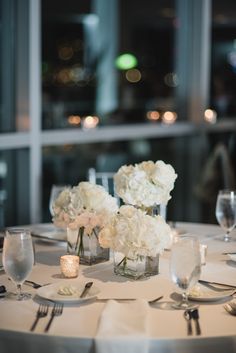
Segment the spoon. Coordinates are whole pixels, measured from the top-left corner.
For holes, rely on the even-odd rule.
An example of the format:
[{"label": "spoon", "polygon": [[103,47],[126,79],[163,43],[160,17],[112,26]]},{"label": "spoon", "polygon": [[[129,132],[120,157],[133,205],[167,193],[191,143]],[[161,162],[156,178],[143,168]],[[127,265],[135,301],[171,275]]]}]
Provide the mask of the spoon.
[{"label": "spoon", "polygon": [[188,336],[192,335],[192,325],[191,321],[192,317],[190,310],[185,310],[184,313],[184,317],[187,322],[187,332]]},{"label": "spoon", "polygon": [[87,282],[85,285],[83,290],[79,297],[82,298],[86,296],[84,295],[86,295],[88,291],[91,287],[93,284],[93,282]]},{"label": "spoon", "polygon": [[199,322],[199,314],[198,309],[192,309],[194,310],[190,310],[190,314],[195,323],[196,333],[197,335],[201,335],[201,330]]}]

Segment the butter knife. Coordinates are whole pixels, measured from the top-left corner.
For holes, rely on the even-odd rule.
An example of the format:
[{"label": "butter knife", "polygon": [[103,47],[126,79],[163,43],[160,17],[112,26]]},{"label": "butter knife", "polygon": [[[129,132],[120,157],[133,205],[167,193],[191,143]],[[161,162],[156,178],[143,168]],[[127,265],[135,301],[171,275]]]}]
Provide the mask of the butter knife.
[{"label": "butter knife", "polygon": [[218,285],[226,288],[227,289],[236,289],[236,285],[231,285],[223,283],[211,281],[203,280],[198,280],[199,283],[205,285]]},{"label": "butter knife", "polygon": [[86,295],[93,284],[93,282],[87,282],[85,285],[85,286],[82,292],[79,297],[82,298],[86,297],[84,296]]}]

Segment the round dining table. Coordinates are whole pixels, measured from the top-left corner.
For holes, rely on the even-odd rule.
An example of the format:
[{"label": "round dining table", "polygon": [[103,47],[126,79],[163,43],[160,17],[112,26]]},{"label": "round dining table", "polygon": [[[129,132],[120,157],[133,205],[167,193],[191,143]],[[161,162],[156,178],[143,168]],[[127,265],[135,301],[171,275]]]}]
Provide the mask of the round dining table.
[{"label": "round dining table", "polygon": [[[236,231],[232,231],[232,241],[224,243],[222,229],[217,225],[178,222],[174,231],[177,237],[187,233],[197,236],[201,244],[205,244],[207,248],[205,264],[201,266],[200,280],[221,283],[232,286],[232,290],[219,285],[198,284],[199,297],[191,297],[191,303],[196,304],[199,314],[199,321],[201,333],[197,334],[195,320],[191,320],[192,326],[192,334],[188,335],[188,322],[184,316],[184,311],[175,309],[172,305],[174,301],[179,300],[180,293],[171,280],[169,265],[171,249],[166,250],[160,255],[159,274],[146,278],[135,280],[114,273],[112,254],[109,261],[93,265],[79,265],[79,276],[70,280],[62,277],[60,266],[60,257],[66,254],[66,241],[55,238],[34,234],[36,229],[40,229],[40,225],[31,225],[35,252],[35,263],[28,279],[42,285],[39,289],[27,284],[23,284],[23,290],[32,293],[32,299],[21,301],[17,301],[7,296],[0,298],[0,353],[114,353],[118,352],[133,353],[197,353],[202,352],[227,353],[236,352],[236,316],[231,315],[225,310],[224,305],[229,302],[236,302],[234,295],[234,285],[236,293],[236,259],[227,253],[236,253]],[[49,330],[44,331],[51,314],[54,302],[46,297],[47,289],[61,284],[63,288],[67,285],[83,286],[86,282],[93,282],[93,289],[92,294],[83,300],[65,300],[62,314],[54,318]],[[35,318],[40,302],[49,305],[48,316],[39,319],[34,331],[30,330]],[[15,287],[2,268],[0,272],[0,285],[4,285],[9,293],[13,291]],[[160,296],[164,297],[152,305],[147,302]]]}]

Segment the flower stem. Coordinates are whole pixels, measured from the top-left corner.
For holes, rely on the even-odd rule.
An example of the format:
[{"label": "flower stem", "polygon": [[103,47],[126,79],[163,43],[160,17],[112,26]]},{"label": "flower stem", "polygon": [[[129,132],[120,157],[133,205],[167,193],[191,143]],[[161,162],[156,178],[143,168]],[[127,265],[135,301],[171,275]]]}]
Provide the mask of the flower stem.
[{"label": "flower stem", "polygon": [[77,245],[79,241],[78,254],[79,255],[83,256],[84,254],[84,250],[83,237],[85,228],[84,227],[80,227],[79,230],[77,241]]},{"label": "flower stem", "polygon": [[121,266],[122,262],[123,263],[123,267],[125,268],[127,263],[127,258],[125,255],[122,260],[117,264],[117,267]]}]

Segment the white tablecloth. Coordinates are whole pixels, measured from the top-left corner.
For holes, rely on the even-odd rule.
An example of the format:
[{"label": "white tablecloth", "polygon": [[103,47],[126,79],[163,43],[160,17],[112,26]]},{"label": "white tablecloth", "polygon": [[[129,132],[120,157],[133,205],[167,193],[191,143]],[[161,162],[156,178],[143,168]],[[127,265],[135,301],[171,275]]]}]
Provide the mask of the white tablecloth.
[{"label": "white tablecloth", "polygon": [[[163,295],[164,297],[161,301],[148,309],[148,353],[173,353],[225,352],[229,353],[236,352],[236,318],[227,314],[223,308],[223,302],[229,298],[215,302],[205,302],[199,303],[200,320],[202,331],[202,336],[187,336],[187,328],[182,311],[172,309],[171,304],[174,299],[173,294],[176,290],[170,278],[169,271],[169,251],[165,251],[160,260],[160,274],[140,281],[133,281],[114,274],[112,261],[90,266],[80,266],[79,276],[75,281],[83,281],[92,280],[100,290],[99,297],[103,298],[132,297],[142,299],[150,299]],[[99,301],[91,301],[81,304],[65,305],[62,316],[55,318],[49,332],[44,335],[43,330],[49,317],[41,319],[33,333],[28,330],[34,320],[40,298],[34,295],[32,300],[18,302],[7,299],[0,299],[0,353],[30,353],[75,352],[90,353],[95,352],[95,340],[98,330],[100,318],[107,303]],[[186,223],[180,223],[176,226],[181,230],[191,232],[198,235],[201,242],[208,245],[206,265],[202,267],[201,278],[236,285],[236,263],[231,261],[223,252],[236,251],[236,232],[233,233],[234,241],[225,243],[216,237],[223,233],[218,226]],[[40,283],[54,283],[61,280],[60,275],[59,259],[66,251],[65,244],[35,240],[36,256],[36,263],[29,278]],[[9,291],[14,287],[5,274],[0,272],[0,284],[4,284]],[[36,289],[24,286],[29,291],[35,295]]]}]

